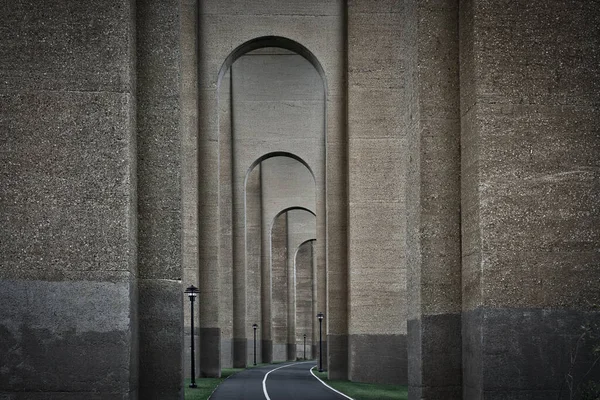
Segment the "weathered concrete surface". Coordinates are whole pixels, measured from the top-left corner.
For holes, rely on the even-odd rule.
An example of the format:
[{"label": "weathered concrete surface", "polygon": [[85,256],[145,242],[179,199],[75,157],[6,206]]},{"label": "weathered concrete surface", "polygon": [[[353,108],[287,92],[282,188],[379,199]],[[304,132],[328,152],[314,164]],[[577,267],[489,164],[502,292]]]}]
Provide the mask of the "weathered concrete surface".
[{"label": "weathered concrete surface", "polygon": [[[195,1],[182,1],[181,6],[180,20],[181,30],[180,56],[181,64],[181,96],[180,100],[181,118],[181,159],[182,211],[183,215],[182,222],[183,235],[182,240],[182,253],[183,275],[182,285],[185,289],[192,284],[198,287],[198,212],[197,208],[198,196],[198,151],[197,147],[198,117],[198,88],[197,65],[198,61],[197,44],[197,5]],[[184,304],[184,329],[185,333],[184,342],[184,376],[190,377],[190,340],[196,341],[196,374],[200,373],[199,340],[199,316],[197,304],[194,313],[195,319],[194,323],[195,331],[194,339],[190,338],[190,316],[189,307]],[[188,302],[188,298],[183,301]]]},{"label": "weathered concrete surface", "polygon": [[[231,66],[231,70],[232,164],[232,211],[233,277],[233,322],[234,338],[241,343],[252,336],[251,325],[247,320],[248,300],[247,286],[248,256],[246,249],[247,225],[247,198],[245,186],[249,169],[264,156],[275,151],[287,151],[302,159],[313,173],[322,171],[324,162],[324,138],[323,125],[324,103],[323,82],[314,66],[303,57],[288,50],[270,48],[253,51],[237,59]],[[285,174],[292,171],[268,169],[279,176],[279,181],[265,184],[275,196],[267,197],[267,207],[263,210],[264,220],[269,221],[288,204],[287,199],[293,199],[292,205],[306,205],[302,200],[308,196],[311,210],[315,208],[315,179],[309,174],[302,175],[311,178],[301,181]],[[237,354],[234,347],[234,366],[244,366],[247,352]],[[298,168],[307,169],[302,164],[293,159],[288,159]],[[276,199],[283,199],[283,205],[277,204]],[[268,163],[283,159],[277,156]],[[288,188],[296,194],[291,195]]]},{"label": "weathered concrete surface", "polygon": [[220,289],[219,312],[219,326],[221,334],[221,368],[233,368],[233,362],[233,256],[233,213],[232,172],[233,168],[232,163],[233,158],[232,151],[232,117],[231,94],[231,75],[229,71],[223,78],[223,83],[219,88],[218,96],[219,116],[219,189],[219,210],[220,214],[219,223],[220,236],[219,241],[219,269]]},{"label": "weathered concrete surface", "polygon": [[134,13],[131,1],[99,2],[85,6],[75,0],[51,4],[24,1],[3,4],[0,29],[0,167],[2,174],[0,189],[0,392],[7,398],[55,399],[83,397],[135,399],[138,393],[136,215],[135,143]]},{"label": "weathered concrete surface", "polygon": [[[277,215],[286,210],[299,207],[303,210],[308,210],[314,212],[316,197],[315,181],[310,171],[304,164],[293,158],[277,156],[269,158],[261,162],[261,175],[262,243],[262,273],[263,295],[262,299],[263,331],[263,338],[270,340],[275,344],[284,345],[286,341],[281,342],[273,336],[271,324],[274,323],[273,308],[285,307],[287,316],[287,307],[288,301],[287,296],[284,303],[274,303],[282,300],[274,295],[276,289],[274,286],[272,272],[275,268],[272,259],[272,228]],[[288,276],[286,271],[284,276]]]},{"label": "weathered concrete surface", "polygon": [[577,327],[594,317],[583,313],[592,304],[599,304],[600,280],[598,275],[600,232],[600,211],[595,205],[600,197],[598,150],[600,146],[600,132],[596,119],[600,97],[600,64],[597,50],[600,46],[597,28],[600,23],[600,5],[596,2],[568,3],[532,1],[511,7],[488,1],[462,1],[460,5],[461,74],[462,215],[463,338],[464,397],[469,398],[547,398],[556,394]]},{"label": "weathered concrete surface", "polygon": [[[199,6],[199,45],[200,53],[199,66],[200,107],[204,126],[201,132],[217,132],[214,119],[216,103],[215,91],[219,86],[217,73],[226,59],[236,47],[251,39],[272,35],[290,39],[305,47],[323,69],[327,84],[327,102],[335,104],[335,112],[327,112],[327,125],[320,123],[321,129],[327,126],[327,143],[342,143],[344,107],[343,98],[344,58],[343,25],[344,15],[343,2],[291,2],[283,4],[270,2],[222,2],[214,0],[201,2]],[[346,292],[345,279],[342,275],[347,265],[338,255],[345,255],[345,212],[336,213],[329,223],[331,229],[326,236],[325,225],[326,216],[324,168],[325,136],[321,136],[323,140],[317,149],[323,154],[319,165],[311,165],[317,179],[318,236],[331,240],[330,254],[334,255],[329,262],[329,270],[341,279],[330,286],[337,294],[333,298],[343,300]],[[341,183],[345,182],[345,162],[339,158],[346,154],[333,151],[331,160],[327,164],[331,182]],[[325,308],[325,282],[326,242],[322,239],[318,253],[321,291],[320,301]],[[344,186],[335,184],[327,198],[336,207],[345,205]],[[276,151],[287,150],[276,143],[263,142],[263,152],[273,151],[267,147],[273,144]],[[263,323],[262,331],[266,342],[270,342],[270,327]],[[203,223],[202,214],[199,219],[202,225],[210,231],[216,227],[213,223]],[[210,183],[200,185],[207,188],[211,185],[217,190],[217,181],[209,179]],[[263,309],[263,320],[269,320],[268,311]],[[345,318],[345,313],[336,313],[341,320]],[[205,214],[209,220],[211,213],[207,208]],[[198,202],[203,203],[203,191]],[[296,152],[297,148],[292,147],[288,151]],[[263,242],[263,258],[266,249]],[[263,280],[269,277],[263,272]],[[207,159],[211,151],[207,149]]]},{"label": "weathered concrete surface", "polygon": [[138,213],[138,264],[140,279],[139,289],[140,331],[140,382],[139,396],[146,399],[179,399],[182,391],[183,365],[183,330],[182,235],[183,221],[181,176],[182,160],[181,122],[180,9],[178,1],[162,1],[149,0],[136,2],[137,89]]},{"label": "weathered concrete surface", "polygon": [[313,337],[313,327],[315,320],[313,311],[314,297],[314,283],[313,279],[315,267],[313,253],[314,240],[310,240],[305,242],[298,247],[295,256],[296,286],[296,305],[295,309],[296,329],[295,337],[297,346],[296,358],[311,358],[311,349]]},{"label": "weathered concrete surface", "polygon": [[[247,322],[248,324],[246,338],[247,336],[249,341],[248,350],[248,363],[252,363],[254,359],[253,338],[254,333],[252,326],[254,324],[261,325],[262,315],[262,305],[261,298],[262,290],[261,286],[262,280],[262,256],[261,252],[262,240],[262,229],[261,225],[262,221],[262,195],[259,163],[248,175],[245,189],[246,191],[246,249],[245,247],[246,261],[247,303]],[[262,362],[261,349],[262,329],[257,329],[257,362]]]},{"label": "weathered concrete surface", "polygon": [[[297,298],[297,284],[299,277],[296,262],[298,250],[301,245],[309,240],[316,240],[316,216],[305,210],[291,210],[286,213],[288,221],[287,230],[288,251],[287,270],[288,292],[288,317],[287,326],[288,360],[296,360],[296,354],[297,331],[296,322],[298,317]],[[308,263],[309,267],[312,260],[312,253]],[[309,319],[311,309],[306,311]],[[309,283],[310,286],[310,274],[308,274]]]},{"label": "weathered concrete surface", "polygon": [[451,0],[441,2],[413,2],[407,10],[409,25],[407,32],[411,40],[409,72],[412,79],[409,84],[411,119],[407,120],[410,161],[407,175],[411,190],[407,191],[407,222],[408,292],[409,296],[408,341],[409,396],[412,400],[429,398],[462,399],[461,349],[461,326],[460,322],[461,302],[460,195],[460,143],[458,53],[458,1]]},{"label": "weathered concrete surface", "polygon": [[[402,2],[393,2],[384,10],[376,7],[369,1],[351,1],[348,5],[348,209],[348,324],[349,344],[348,375],[350,380],[363,381],[374,379],[378,374],[388,383],[406,383],[406,320],[407,316],[406,291],[406,244],[405,189],[408,154],[406,136],[407,91],[405,87],[406,71],[398,67],[406,63],[406,49],[410,44],[402,40],[401,30],[406,21]],[[393,345],[394,358],[389,356],[391,349],[379,344]],[[369,359],[371,368],[361,367]],[[379,65],[375,71],[372,65]]]},{"label": "weathered concrete surface", "polygon": [[288,301],[288,282],[287,275],[288,271],[287,266],[288,255],[287,240],[288,227],[287,214],[282,212],[275,220],[272,226],[271,237],[272,258],[271,259],[271,278],[272,282],[271,293],[271,317],[273,349],[272,357],[274,361],[283,361],[287,360],[287,339],[288,309],[287,305]]}]

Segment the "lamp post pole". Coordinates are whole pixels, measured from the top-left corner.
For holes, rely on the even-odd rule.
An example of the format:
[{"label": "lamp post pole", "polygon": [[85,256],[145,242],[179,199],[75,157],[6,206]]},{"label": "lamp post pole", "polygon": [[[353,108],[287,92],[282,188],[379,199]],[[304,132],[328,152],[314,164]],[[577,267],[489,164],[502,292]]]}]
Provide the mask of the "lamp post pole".
[{"label": "lamp post pole", "polygon": [[319,372],[323,372],[322,361],[322,321],[324,317],[324,313],[320,312],[316,315],[319,321]]},{"label": "lamp post pole", "polygon": [[189,386],[191,388],[197,388],[195,381],[195,360],[194,337],[194,312],[193,314],[194,307],[193,307],[195,299],[197,296],[199,291],[196,287],[192,285],[185,290],[185,292],[188,296],[190,300],[191,322],[191,378],[191,382]]},{"label": "lamp post pole", "polygon": [[258,325],[256,323],[252,326],[254,330],[254,366],[258,365],[257,364],[256,359],[256,338]]},{"label": "lamp post pole", "polygon": [[306,360],[306,334],[303,335],[304,339],[304,345],[303,349],[304,353],[304,360]]}]

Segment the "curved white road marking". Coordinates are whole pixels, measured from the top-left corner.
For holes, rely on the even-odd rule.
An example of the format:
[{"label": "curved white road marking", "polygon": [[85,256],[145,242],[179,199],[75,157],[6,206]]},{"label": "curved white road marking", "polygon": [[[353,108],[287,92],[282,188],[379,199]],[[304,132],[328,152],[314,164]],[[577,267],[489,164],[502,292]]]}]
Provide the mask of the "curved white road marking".
[{"label": "curved white road marking", "polygon": [[[267,378],[270,373],[279,369],[284,368],[302,363],[290,363],[292,364],[287,364],[273,369],[269,371],[266,373],[262,382],[263,392],[266,399],[267,400],[272,400],[269,396],[266,388],[266,384]],[[313,362],[311,361],[307,361],[311,363]],[[302,362],[305,363],[307,362]]]},{"label": "curved white road marking", "polygon": [[311,374],[319,381],[328,388],[346,398],[350,400],[354,400],[354,399],[337,390],[333,388],[327,384],[322,380],[314,374],[313,369],[317,367],[315,366],[313,367],[311,367],[310,370]]}]

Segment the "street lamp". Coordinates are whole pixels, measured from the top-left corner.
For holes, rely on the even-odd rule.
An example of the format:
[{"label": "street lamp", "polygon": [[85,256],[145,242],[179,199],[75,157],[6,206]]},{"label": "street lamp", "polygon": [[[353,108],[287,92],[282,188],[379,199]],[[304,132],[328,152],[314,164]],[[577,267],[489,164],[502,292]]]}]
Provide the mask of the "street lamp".
[{"label": "street lamp", "polygon": [[322,321],[325,315],[321,312],[317,313],[317,317],[319,321],[319,372],[323,372],[322,363]]},{"label": "street lamp", "polygon": [[304,353],[304,360],[306,360],[306,334],[303,335],[304,341],[304,349],[303,347]]},{"label": "street lamp", "polygon": [[193,309],[194,309],[193,305],[196,298],[199,292],[198,288],[192,285],[186,289],[184,293],[188,295],[190,301],[191,319],[191,382],[189,386],[191,388],[197,388],[195,381],[195,362],[194,360],[195,356],[194,343],[194,316]]},{"label": "street lamp", "polygon": [[258,365],[257,364],[256,359],[256,338],[258,325],[255,322],[252,326],[254,330],[254,366]]}]

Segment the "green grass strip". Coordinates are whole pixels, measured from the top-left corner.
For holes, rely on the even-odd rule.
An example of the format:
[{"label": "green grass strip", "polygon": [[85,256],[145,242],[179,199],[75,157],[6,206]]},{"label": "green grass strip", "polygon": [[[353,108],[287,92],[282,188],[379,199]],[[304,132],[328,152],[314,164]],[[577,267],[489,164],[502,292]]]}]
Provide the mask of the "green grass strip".
[{"label": "green grass strip", "polygon": [[327,377],[327,372],[318,372],[315,368],[312,372],[326,383],[335,389],[356,400],[408,400],[408,387],[403,385],[393,385],[379,384],[361,383],[342,380],[329,380]]},{"label": "green grass strip", "polygon": [[244,370],[241,368],[222,368],[221,378],[197,378],[196,380],[197,388],[189,388],[190,379],[185,379],[185,392],[184,396],[185,400],[207,400],[212,393],[220,383],[230,376]]}]

